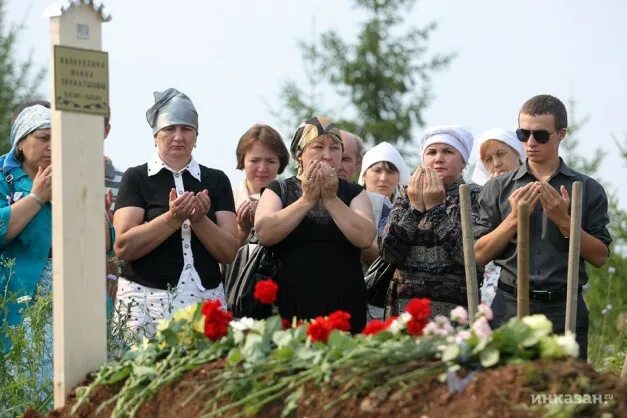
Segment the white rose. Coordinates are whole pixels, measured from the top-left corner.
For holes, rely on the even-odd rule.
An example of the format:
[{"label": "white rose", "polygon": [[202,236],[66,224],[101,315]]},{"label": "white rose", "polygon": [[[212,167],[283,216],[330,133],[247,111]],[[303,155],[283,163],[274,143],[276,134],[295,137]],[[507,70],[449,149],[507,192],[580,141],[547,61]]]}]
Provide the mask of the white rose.
[{"label": "white rose", "polygon": [[575,339],[574,334],[567,329],[565,335],[557,337],[557,342],[567,355],[574,357],[578,357],[579,353],[579,346]]},{"label": "white rose", "polygon": [[522,321],[541,336],[545,336],[551,334],[553,329],[552,323],[547,319],[545,315],[541,314],[535,314],[522,318]]}]

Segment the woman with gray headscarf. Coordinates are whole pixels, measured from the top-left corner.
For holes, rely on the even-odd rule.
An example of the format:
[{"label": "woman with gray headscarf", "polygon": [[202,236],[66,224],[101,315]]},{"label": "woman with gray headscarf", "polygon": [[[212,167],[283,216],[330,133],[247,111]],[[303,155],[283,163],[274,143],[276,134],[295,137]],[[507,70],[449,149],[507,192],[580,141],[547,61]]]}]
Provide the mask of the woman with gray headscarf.
[{"label": "woman with gray headscarf", "polygon": [[116,314],[131,312],[126,325],[147,335],[154,334],[157,321],[170,315],[175,310],[205,299],[219,299],[224,303],[224,293],[219,263],[231,263],[239,247],[235,210],[230,182],[224,172],[199,165],[191,154],[198,137],[198,115],[192,101],[184,94],[172,88],[155,93],[155,103],[145,114],[152,129],[156,150],[145,164],[127,169],[123,177],[117,197],[114,224],[118,238],[115,247],[117,257],[128,262],[119,280]]},{"label": "woman with gray headscarf", "polygon": [[341,163],[343,147],[340,131],[330,119],[314,117],[298,127],[290,148],[292,156],[298,164],[298,175],[285,180],[285,193],[277,181],[271,182],[262,194],[255,217],[255,229],[261,244],[274,246],[279,262],[279,270],[274,278],[278,283],[277,305],[283,318],[310,319],[339,310],[347,311],[351,316],[351,331],[360,332],[365,324],[366,312],[365,286],[360,261],[360,250],[371,245],[375,234],[371,206],[365,191],[359,186],[338,178],[337,173]]},{"label": "woman with gray headscarf", "polygon": [[[410,299],[417,297],[426,297],[432,299],[432,317],[439,314],[449,316],[450,310],[458,305],[467,306],[465,274],[461,228],[459,186],[464,183],[462,172],[467,163],[472,148],[473,138],[471,133],[459,126],[440,126],[428,130],[421,140],[422,164],[413,174],[405,191],[396,199],[385,229],[382,241],[382,256],[384,260],[397,266],[387,296],[385,317],[390,317],[402,313]],[[472,217],[476,218],[478,209],[477,200],[480,188],[471,184],[471,197]],[[482,277],[484,271],[478,267],[478,277]]]}]

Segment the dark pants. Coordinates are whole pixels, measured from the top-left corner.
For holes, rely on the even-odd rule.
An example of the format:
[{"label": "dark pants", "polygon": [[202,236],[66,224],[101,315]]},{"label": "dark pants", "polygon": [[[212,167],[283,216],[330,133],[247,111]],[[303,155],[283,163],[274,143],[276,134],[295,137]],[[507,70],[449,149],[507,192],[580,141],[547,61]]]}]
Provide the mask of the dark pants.
[{"label": "dark pants", "polygon": [[[553,332],[557,334],[563,334],[565,329],[566,301],[547,301],[531,300],[529,307],[530,314],[544,314],[553,324]],[[498,288],[491,307],[494,313],[494,317],[490,324],[493,329],[501,325],[517,315],[517,302],[516,297]],[[575,337],[579,347],[579,358],[587,361],[588,335],[588,311],[580,291],[578,295],[576,326],[576,333]]]}]

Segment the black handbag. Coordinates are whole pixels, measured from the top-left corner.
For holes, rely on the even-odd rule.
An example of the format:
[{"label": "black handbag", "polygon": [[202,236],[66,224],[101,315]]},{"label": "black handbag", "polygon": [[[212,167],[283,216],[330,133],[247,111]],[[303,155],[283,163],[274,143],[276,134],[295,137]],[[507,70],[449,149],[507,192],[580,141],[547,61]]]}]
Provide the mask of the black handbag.
[{"label": "black handbag", "polygon": [[[280,263],[275,248],[257,244],[251,251],[249,245],[243,246],[238,252],[234,264],[239,262],[240,268],[232,271],[232,277],[228,280],[227,305],[236,318],[247,317],[262,319],[268,317],[271,313],[271,306],[262,303],[254,298],[254,290],[257,282],[275,276],[279,269]],[[279,181],[282,205],[286,207],[286,187],[284,179]],[[252,231],[249,243],[257,243],[256,236]],[[245,262],[241,259],[237,261],[237,257],[246,257]]]},{"label": "black handbag", "polygon": [[396,268],[395,266],[385,261],[379,256],[370,266],[364,278],[366,285],[366,290],[368,303],[371,305],[383,308],[385,307],[386,297],[388,289]]}]

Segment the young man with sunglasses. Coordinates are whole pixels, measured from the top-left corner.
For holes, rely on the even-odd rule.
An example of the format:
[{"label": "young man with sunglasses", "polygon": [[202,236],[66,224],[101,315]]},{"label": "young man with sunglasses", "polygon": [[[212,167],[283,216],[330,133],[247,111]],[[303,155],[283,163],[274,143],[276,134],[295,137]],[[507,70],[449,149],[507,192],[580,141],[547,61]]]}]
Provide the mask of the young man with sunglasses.
[{"label": "young man with sunglasses", "polygon": [[559,156],[559,146],[567,132],[567,113],[564,104],[558,99],[549,95],[539,95],[533,97],[523,104],[518,117],[519,128],[516,132],[518,139],[523,142],[527,157],[526,163],[517,170],[494,178],[485,185],[479,196],[479,216],[474,226],[476,262],[483,265],[493,260],[501,269],[497,292],[492,305],[494,316],[491,326],[496,327],[516,315],[516,290],[517,264],[516,241],[518,203],[526,201],[530,208],[530,246],[529,251],[530,313],[544,313],[553,323],[554,332],[563,334],[565,320],[568,252],[570,228],[570,198],[573,183],[580,180],[583,184],[582,221],[576,337],[580,350],[580,358],[587,359],[588,312],[581,294],[581,287],[588,282],[584,260],[596,267],[602,266],[608,259],[611,240],[607,227],[609,222],[607,197],[602,186],[595,180],[569,168]]}]

